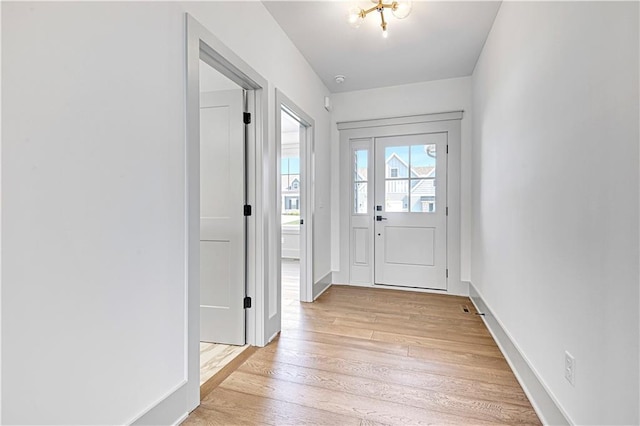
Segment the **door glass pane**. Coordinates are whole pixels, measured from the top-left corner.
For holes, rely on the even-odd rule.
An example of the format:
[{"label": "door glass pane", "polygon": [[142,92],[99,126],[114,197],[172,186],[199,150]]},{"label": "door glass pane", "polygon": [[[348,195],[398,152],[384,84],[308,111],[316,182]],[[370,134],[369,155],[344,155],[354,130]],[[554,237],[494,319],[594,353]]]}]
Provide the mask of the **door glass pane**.
[{"label": "door glass pane", "polygon": [[385,212],[435,212],[436,205],[435,194],[436,159],[436,144],[423,144],[420,145],[385,147]]},{"label": "door glass pane", "polygon": [[385,212],[408,212],[409,200],[409,180],[397,180],[387,180],[385,183]]},{"label": "door glass pane", "polygon": [[435,179],[430,178],[428,179],[415,179],[411,180],[410,209],[411,212],[435,212]]},{"label": "door glass pane", "polygon": [[386,168],[385,177],[388,178],[407,178],[409,169],[409,146],[396,146],[394,147],[385,147],[385,170]]},{"label": "door glass pane", "polygon": [[353,213],[358,214],[367,214],[367,195],[368,187],[367,183],[368,177],[368,149],[361,149],[359,150],[354,150],[353,165]]},{"label": "door glass pane", "polygon": [[300,169],[300,158],[297,156],[288,156],[282,158],[281,165],[281,195],[282,199],[281,203],[281,222],[282,226],[293,227],[299,227],[300,211],[300,186],[301,182]]},{"label": "door glass pane", "polygon": [[367,181],[368,163],[368,150],[356,150],[354,153],[354,161],[355,165],[354,170],[354,182],[358,182]]},{"label": "door glass pane", "polygon": [[354,213],[359,214],[367,214],[367,188],[368,184],[366,182],[354,183]]},{"label": "door glass pane", "polygon": [[288,161],[288,173],[291,175],[299,175],[300,171],[300,160],[298,156],[294,157],[289,157],[284,159]]},{"label": "door glass pane", "polygon": [[436,161],[436,144],[429,144],[427,145],[415,145],[411,146],[411,161],[412,177],[435,177]]}]

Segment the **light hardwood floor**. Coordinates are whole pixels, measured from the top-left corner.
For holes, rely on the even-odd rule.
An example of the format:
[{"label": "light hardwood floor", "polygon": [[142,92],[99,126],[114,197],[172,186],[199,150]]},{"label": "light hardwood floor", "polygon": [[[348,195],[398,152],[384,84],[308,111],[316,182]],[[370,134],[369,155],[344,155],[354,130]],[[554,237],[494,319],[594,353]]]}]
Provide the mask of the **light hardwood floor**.
[{"label": "light hardwood floor", "polygon": [[[222,383],[204,398],[200,407],[190,415],[184,424],[292,424],[358,425],[389,424],[405,425],[443,423],[452,424],[541,424],[528,400],[468,298],[411,292],[340,286],[333,286],[311,305],[288,300],[283,305],[283,329],[280,337],[266,347],[258,350]],[[285,288],[283,294],[296,292]]]},{"label": "light hardwood floor", "polygon": [[290,306],[296,306],[300,303],[299,298],[300,292],[299,288],[300,284],[300,268],[298,260],[288,259],[282,259],[281,266],[282,296],[282,300],[283,312],[287,312],[291,309]]},{"label": "light hardwood floor", "polygon": [[239,355],[247,349],[249,345],[239,346],[200,342],[200,384],[201,386]]}]

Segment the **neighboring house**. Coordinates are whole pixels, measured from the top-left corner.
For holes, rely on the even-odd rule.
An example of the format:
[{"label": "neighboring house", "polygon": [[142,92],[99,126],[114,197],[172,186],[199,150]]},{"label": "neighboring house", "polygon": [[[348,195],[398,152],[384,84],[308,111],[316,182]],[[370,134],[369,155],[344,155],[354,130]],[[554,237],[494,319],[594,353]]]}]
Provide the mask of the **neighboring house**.
[{"label": "neighboring house", "polygon": [[401,158],[396,153],[392,153],[386,160],[386,175],[385,210],[388,212],[431,212],[435,211],[435,187],[436,183],[435,174],[435,167],[429,166],[411,167]]},{"label": "neighboring house", "polygon": [[367,168],[361,168],[356,171],[355,185],[354,198],[355,213],[367,213],[367,204],[368,200],[367,193],[368,195],[367,184]]},{"label": "neighboring house", "polygon": [[283,258],[296,259],[300,259],[300,178],[299,174],[289,174],[283,173],[287,170],[283,170],[281,177],[281,222],[282,228],[281,255]]},{"label": "neighboring house", "polygon": [[[281,182],[280,186],[281,194],[281,211],[283,215],[288,214],[299,214],[300,208],[300,180],[299,157],[295,156],[287,156],[282,158],[281,169]],[[285,218],[283,218],[283,223],[285,223]]]},{"label": "neighboring house", "polygon": [[281,197],[282,203],[281,208],[283,213],[299,212],[300,208],[300,184],[299,175],[284,175],[283,173],[281,183]]}]

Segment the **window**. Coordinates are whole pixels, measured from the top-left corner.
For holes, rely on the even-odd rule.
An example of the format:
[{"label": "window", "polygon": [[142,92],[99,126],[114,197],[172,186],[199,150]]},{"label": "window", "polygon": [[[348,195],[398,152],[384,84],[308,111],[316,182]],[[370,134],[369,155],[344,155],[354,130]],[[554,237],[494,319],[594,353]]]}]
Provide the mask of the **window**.
[{"label": "window", "polygon": [[291,226],[299,226],[300,212],[300,157],[283,157],[281,161],[281,193],[282,197],[281,206],[281,221],[282,225]]},{"label": "window", "polygon": [[368,206],[368,155],[368,149],[357,149],[353,151],[353,213],[358,214],[367,214]]},{"label": "window", "polygon": [[385,212],[423,212],[430,213],[435,212],[436,204],[435,196],[436,192],[436,144],[427,145],[393,146],[385,148],[385,157],[387,173],[385,180]]},{"label": "window", "polygon": [[296,196],[285,196],[284,207],[285,205],[285,210],[289,211],[292,210],[298,210],[299,208],[299,198]]}]

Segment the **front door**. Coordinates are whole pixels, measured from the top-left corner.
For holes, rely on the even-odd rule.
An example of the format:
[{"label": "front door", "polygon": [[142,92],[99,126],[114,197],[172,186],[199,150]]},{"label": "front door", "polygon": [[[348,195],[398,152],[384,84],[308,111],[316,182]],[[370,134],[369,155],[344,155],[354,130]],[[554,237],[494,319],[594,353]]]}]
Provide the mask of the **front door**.
[{"label": "front door", "polygon": [[447,132],[375,138],[374,249],[374,282],[378,284],[446,290],[447,286],[446,256]]},{"label": "front door", "polygon": [[243,213],[245,180],[244,157],[243,90],[232,90],[201,93],[200,98],[200,283],[200,341],[240,345],[245,345],[245,315],[243,303],[245,292],[245,219]]}]

